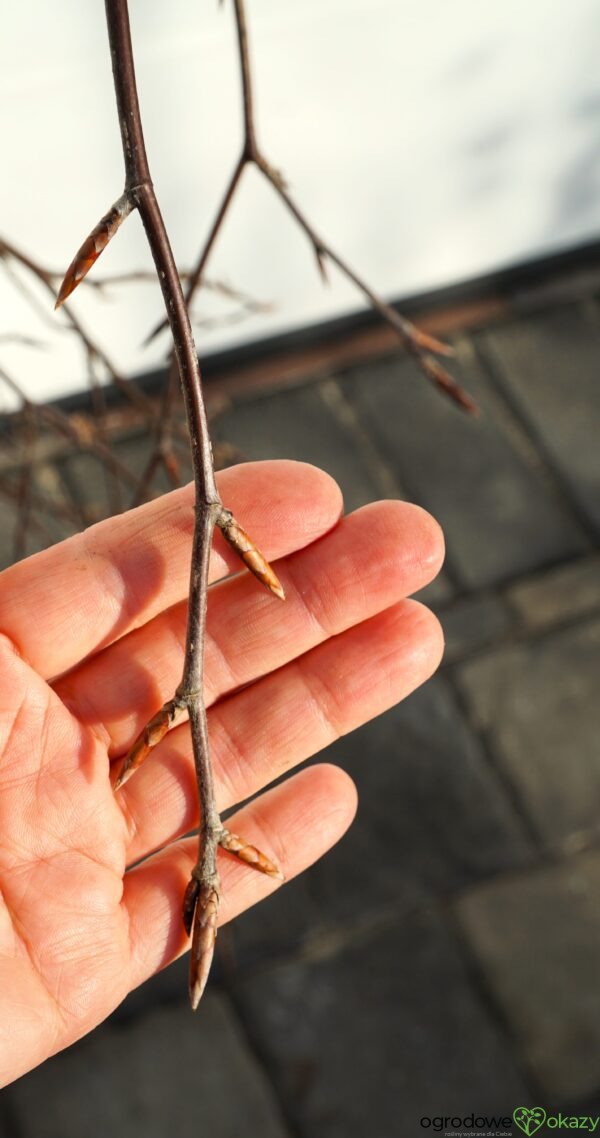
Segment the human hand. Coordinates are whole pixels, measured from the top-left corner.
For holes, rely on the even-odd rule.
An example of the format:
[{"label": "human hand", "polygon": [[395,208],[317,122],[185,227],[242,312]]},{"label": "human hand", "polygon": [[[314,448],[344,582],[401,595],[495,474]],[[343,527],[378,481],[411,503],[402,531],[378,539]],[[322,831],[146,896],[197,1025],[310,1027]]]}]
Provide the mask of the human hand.
[{"label": "human hand", "polygon": [[[111,763],[119,762],[148,718],[174,693],[182,672],[193,509],[192,486],[98,525],[1,573],[0,577],[0,1085],[9,1082],[97,1026],[131,990],[187,949],[180,904],[196,854],[196,840],[180,837],[198,825],[196,791],[187,723],[171,731],[132,780],[115,795],[110,780]],[[419,508],[394,501],[370,505],[340,521],[340,490],[325,473],[295,462],[268,462],[235,467],[217,476],[221,495],[275,566],[287,594],[284,606],[271,598],[246,571],[223,581],[240,563],[217,534],[212,555],[206,650],[206,703],[219,809],[223,810],[257,792],[284,772],[403,698],[430,675],[440,660],[442,639],[437,619],[419,603],[403,600],[435,577],[444,556],[439,526]],[[345,831],[355,812],[355,789],[347,774],[324,763],[306,769],[244,807],[231,820],[231,827],[275,859],[289,879],[322,855]],[[220,852],[223,923],[276,889],[278,884]]]}]

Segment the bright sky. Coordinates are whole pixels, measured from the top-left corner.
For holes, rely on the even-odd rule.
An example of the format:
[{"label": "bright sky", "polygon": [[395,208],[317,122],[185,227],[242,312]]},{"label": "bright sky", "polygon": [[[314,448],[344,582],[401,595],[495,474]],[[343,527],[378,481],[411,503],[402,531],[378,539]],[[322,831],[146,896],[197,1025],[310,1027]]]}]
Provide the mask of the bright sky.
[{"label": "bright sky", "polygon": [[[316,228],[383,294],[394,297],[444,284],[600,235],[600,13],[597,0],[503,0],[502,4],[456,0],[247,0],[256,85],[259,137],[269,160],[284,171],[293,192]],[[0,61],[4,174],[1,190],[0,231],[48,266],[64,268],[88,231],[122,190],[122,160],[101,0],[10,5],[4,13]],[[205,236],[242,140],[232,3],[190,0],[130,0],[142,111],[154,179],[179,264],[191,264]],[[200,352],[317,321],[361,306],[361,297],[332,271],[332,285],[323,288],[306,242],[267,186],[249,171],[207,273],[274,305],[272,312],[197,334]],[[2,333],[18,331],[45,341],[44,353],[0,340],[0,362],[38,399],[81,388],[86,376],[80,351],[67,335],[57,335],[50,299],[37,292],[46,316],[36,315],[1,276]],[[105,302],[80,290],[73,306],[126,374],[151,368],[164,358],[166,339],[143,352],[139,342],[161,313],[160,293],[155,285],[115,290]],[[150,266],[138,219],[132,215],[98,264],[98,274]],[[197,308],[206,317],[231,310],[208,296]]]}]

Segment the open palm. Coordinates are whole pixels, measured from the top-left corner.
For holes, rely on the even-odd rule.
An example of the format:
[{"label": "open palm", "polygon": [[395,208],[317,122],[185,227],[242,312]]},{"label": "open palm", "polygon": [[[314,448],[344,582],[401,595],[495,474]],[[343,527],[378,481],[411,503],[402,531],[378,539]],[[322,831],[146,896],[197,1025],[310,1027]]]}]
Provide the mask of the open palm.
[{"label": "open palm", "polygon": [[[99,525],[0,574],[0,1079],[3,1085],[93,1028],[135,987],[186,949],[180,904],[196,851],[196,841],[181,837],[197,825],[195,783],[187,723],[172,731],[132,780],[115,796],[110,781],[111,764],[122,757],[147,719],[174,692],[182,671],[194,491],[189,487]],[[439,569],[444,549],[438,525],[422,510],[397,502],[377,503],[341,520],[340,491],[327,475],[301,463],[271,462],[236,467],[219,476],[221,495],[276,566],[288,596],[284,606],[262,591],[217,536],[211,564],[206,661],[209,726],[219,808],[223,810],[255,794],[282,773],[405,696],[434,670],[442,652],[439,625],[425,607],[403,598],[425,585]],[[341,836],[355,813],[355,790],[349,778],[335,766],[312,766],[253,800],[237,813],[230,826],[279,862],[288,878],[307,867]],[[221,853],[222,922],[271,893],[277,884]]]}]

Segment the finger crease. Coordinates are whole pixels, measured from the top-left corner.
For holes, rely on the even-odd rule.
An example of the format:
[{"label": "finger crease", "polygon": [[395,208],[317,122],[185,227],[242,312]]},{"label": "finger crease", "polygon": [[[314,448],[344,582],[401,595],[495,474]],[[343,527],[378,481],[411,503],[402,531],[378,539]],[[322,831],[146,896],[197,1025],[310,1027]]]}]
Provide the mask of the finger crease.
[{"label": "finger crease", "polygon": [[310,657],[304,662],[304,657],[294,662],[302,686],[307,694],[310,705],[323,726],[328,743],[335,740],[344,733],[341,727],[332,714],[330,708],[336,706],[337,702],[332,689],[310,669]]}]

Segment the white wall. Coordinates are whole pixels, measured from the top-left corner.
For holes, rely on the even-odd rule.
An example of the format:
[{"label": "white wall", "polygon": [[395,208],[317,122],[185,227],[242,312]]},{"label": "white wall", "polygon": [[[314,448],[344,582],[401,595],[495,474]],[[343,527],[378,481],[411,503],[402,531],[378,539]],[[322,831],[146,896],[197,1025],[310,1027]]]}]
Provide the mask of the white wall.
[{"label": "white wall", "polygon": [[[395,296],[442,284],[593,237],[600,233],[600,6],[596,0],[300,0],[248,0],[261,139],[267,156],[284,171],[301,205],[330,241],[384,293]],[[34,0],[5,7],[0,55],[3,165],[0,231],[50,266],[65,267],[87,231],[122,190],[122,163],[101,0]],[[130,0],[143,117],[154,178],[179,263],[190,264],[202,242],[242,138],[232,5],[196,0]],[[352,287],[337,278],[324,290],[305,241],[265,184],[249,172],[216,250],[209,272],[276,304],[275,312],[198,335],[200,351],[325,318],[357,307],[361,300]],[[33,314],[1,277],[2,332],[19,330],[44,339],[44,354],[0,341],[0,360],[38,399],[81,387],[85,377],[80,351],[66,336],[55,334],[51,300],[39,294],[50,324]],[[81,289],[73,303],[125,372],[146,369],[163,358],[166,340],[142,353],[139,342],[161,311],[158,287],[134,287],[101,301]],[[138,219],[133,215],[98,264],[97,273],[150,265]],[[216,305],[207,298],[198,308],[213,315]]]}]

